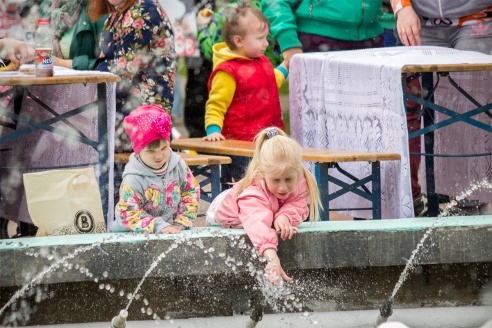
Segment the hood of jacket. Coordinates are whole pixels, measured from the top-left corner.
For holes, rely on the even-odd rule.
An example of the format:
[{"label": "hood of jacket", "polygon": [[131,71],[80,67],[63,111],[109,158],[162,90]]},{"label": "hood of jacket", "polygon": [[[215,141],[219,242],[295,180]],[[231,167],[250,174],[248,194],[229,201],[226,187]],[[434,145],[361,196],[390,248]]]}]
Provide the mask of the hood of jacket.
[{"label": "hood of jacket", "polygon": [[[136,175],[144,177],[156,177],[155,173],[151,171],[148,167],[139,161],[136,154],[132,153],[129,160],[128,164],[126,165],[122,176],[123,178],[128,175]],[[168,172],[174,169],[178,164],[180,160],[180,156],[176,154],[171,150],[170,150],[168,162],[168,166],[167,170]]]},{"label": "hood of jacket", "polygon": [[228,47],[225,42],[220,42],[222,43],[218,43],[213,46],[213,67],[214,69],[220,64],[227,61],[240,58],[248,60],[248,58],[244,56],[240,55],[237,54],[232,51]]}]

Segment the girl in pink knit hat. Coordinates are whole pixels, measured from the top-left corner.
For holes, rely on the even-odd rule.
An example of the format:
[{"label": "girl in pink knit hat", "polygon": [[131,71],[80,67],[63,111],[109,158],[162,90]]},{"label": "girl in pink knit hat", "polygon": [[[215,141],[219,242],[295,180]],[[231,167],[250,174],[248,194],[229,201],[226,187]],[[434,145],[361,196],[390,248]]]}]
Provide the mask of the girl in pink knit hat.
[{"label": "girl in pink knit hat", "polygon": [[124,120],[124,128],[130,139],[134,151],[124,169],[122,182],[119,192],[120,199],[115,209],[115,220],[108,223],[108,231],[113,232],[133,231],[140,232],[178,234],[181,230],[190,228],[195,220],[199,206],[200,192],[199,186],[185,162],[170,149],[171,117],[160,108],[153,106],[141,106],[129,114]]}]

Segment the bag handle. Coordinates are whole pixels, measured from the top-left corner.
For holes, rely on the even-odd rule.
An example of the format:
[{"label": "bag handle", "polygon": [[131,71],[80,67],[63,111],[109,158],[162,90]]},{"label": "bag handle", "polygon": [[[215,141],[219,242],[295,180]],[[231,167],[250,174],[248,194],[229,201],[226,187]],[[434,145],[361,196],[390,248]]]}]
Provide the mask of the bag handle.
[{"label": "bag handle", "polygon": [[90,178],[85,174],[82,173],[75,176],[72,181],[72,185],[74,188],[81,187],[85,185],[90,183]]}]

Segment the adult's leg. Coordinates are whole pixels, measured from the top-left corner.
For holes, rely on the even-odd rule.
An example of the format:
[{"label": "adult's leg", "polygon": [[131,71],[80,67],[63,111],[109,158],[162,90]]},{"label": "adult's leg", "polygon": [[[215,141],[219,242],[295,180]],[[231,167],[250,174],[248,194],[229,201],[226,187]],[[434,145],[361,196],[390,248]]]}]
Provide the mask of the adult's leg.
[{"label": "adult's leg", "polygon": [[486,22],[474,25],[469,25],[458,28],[456,32],[453,36],[453,46],[455,49],[473,51],[480,52],[485,54],[492,55],[492,21],[488,21],[490,22]]}]

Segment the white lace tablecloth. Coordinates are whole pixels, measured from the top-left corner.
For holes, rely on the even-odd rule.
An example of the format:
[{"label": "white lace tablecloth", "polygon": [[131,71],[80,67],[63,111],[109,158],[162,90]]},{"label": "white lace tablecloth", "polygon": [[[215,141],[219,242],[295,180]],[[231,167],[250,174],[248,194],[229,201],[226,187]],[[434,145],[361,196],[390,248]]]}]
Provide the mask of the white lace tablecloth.
[{"label": "white lace tablecloth", "polygon": [[[291,135],[304,146],[322,148],[398,153],[402,155],[401,161],[381,162],[382,218],[414,217],[409,171],[408,137],[401,80],[401,69],[405,65],[492,63],[492,57],[484,54],[437,47],[395,47],[347,51],[302,54],[296,55],[291,60],[289,77],[290,117]],[[470,182],[492,176],[492,156],[462,158],[435,158],[436,192],[454,196],[470,185]],[[464,153],[485,153],[492,151],[492,142],[490,134],[461,122],[436,132],[435,153],[459,154]],[[452,78],[483,105],[492,102],[492,70],[472,72],[451,73]],[[441,78],[435,97],[436,104],[462,112],[474,106]],[[351,194],[346,194],[330,203],[330,208],[345,207],[370,207],[369,202]],[[370,165],[366,163],[341,163],[341,167],[360,178],[370,174]],[[469,199],[491,200],[491,192],[479,190],[470,195]],[[371,217],[370,211],[353,211],[347,214],[359,217]],[[490,125],[492,120],[483,113],[475,118]],[[349,180],[331,170],[330,173],[345,181]],[[338,190],[336,186],[329,184],[330,191]],[[447,116],[437,115],[437,121]]]},{"label": "white lace tablecloth", "polygon": [[[38,130],[6,143],[0,144],[0,149],[9,149],[0,152],[0,167],[38,167],[75,165],[85,163],[99,163],[98,153],[93,147],[73,141],[43,130]],[[97,100],[97,84],[92,82],[87,84],[72,84],[31,86],[27,88],[33,95],[59,114],[65,113],[73,109]],[[22,174],[33,171],[28,169],[0,169],[0,216],[16,221],[31,222],[27,207],[22,179]],[[113,177],[114,149],[115,99],[116,82],[106,83],[107,91],[107,127],[109,170],[108,211],[108,217],[114,217],[114,188]],[[67,119],[91,140],[98,140],[97,105],[89,110]],[[21,115],[36,121],[43,121],[54,116],[44,109],[30,97],[25,97],[22,102]],[[55,66],[55,76],[105,74],[100,72],[70,70]],[[10,128],[0,126],[0,135],[4,136],[14,132]],[[51,126],[66,130],[67,126],[62,121]],[[26,124],[19,122],[16,131],[26,128]],[[93,165],[98,178],[99,170],[98,165]],[[3,101],[0,106],[6,106]]]}]

